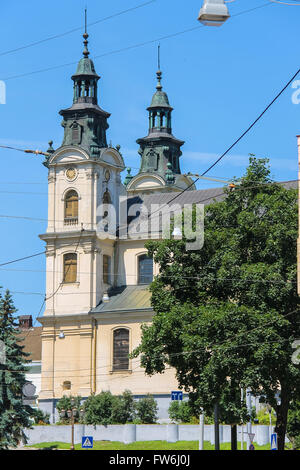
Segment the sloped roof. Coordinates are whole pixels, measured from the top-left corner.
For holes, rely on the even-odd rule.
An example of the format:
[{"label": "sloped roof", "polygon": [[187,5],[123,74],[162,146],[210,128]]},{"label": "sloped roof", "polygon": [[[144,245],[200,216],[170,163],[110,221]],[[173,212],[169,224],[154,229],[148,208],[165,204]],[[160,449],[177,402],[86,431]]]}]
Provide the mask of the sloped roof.
[{"label": "sloped roof", "polygon": [[30,355],[27,359],[31,361],[41,361],[42,341],[41,339],[42,327],[35,327],[28,329],[20,329],[19,344],[24,346],[23,351],[30,354]]},{"label": "sloped roof", "polygon": [[100,313],[117,312],[138,310],[147,309],[151,309],[151,302],[150,304],[151,295],[148,285],[133,285],[129,286],[124,286],[112,289],[108,293],[110,300],[105,302],[101,301],[101,303],[95,308],[91,310],[91,313]]}]

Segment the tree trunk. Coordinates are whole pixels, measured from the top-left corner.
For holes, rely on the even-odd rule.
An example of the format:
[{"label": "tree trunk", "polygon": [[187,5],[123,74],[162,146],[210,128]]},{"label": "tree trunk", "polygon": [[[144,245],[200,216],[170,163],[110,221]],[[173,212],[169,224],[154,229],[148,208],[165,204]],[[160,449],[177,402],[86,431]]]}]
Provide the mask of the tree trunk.
[{"label": "tree trunk", "polygon": [[286,430],[287,426],[287,420],[289,405],[289,395],[287,391],[284,387],[282,387],[281,392],[281,404],[277,406],[276,412],[277,416],[275,431],[277,434],[278,446],[278,450],[284,450]]},{"label": "tree trunk", "polygon": [[231,450],[237,450],[237,425],[231,425]]}]

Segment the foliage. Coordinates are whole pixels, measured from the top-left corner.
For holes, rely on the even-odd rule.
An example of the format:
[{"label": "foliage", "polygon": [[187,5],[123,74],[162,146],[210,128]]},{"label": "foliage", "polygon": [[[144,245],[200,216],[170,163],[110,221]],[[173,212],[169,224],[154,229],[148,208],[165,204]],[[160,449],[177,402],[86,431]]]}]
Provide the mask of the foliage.
[{"label": "foliage", "polygon": [[50,414],[46,413],[45,413],[40,409],[33,409],[33,413],[32,416],[35,424],[38,425],[46,425],[50,424]]},{"label": "foliage", "polygon": [[129,390],[125,390],[121,396],[114,396],[108,391],[104,391],[97,395],[92,395],[85,401],[84,406],[85,413],[84,420],[86,424],[100,425],[117,424],[124,424],[127,422],[132,422],[135,418],[135,403],[132,394]]},{"label": "foliage", "polygon": [[185,423],[189,423],[192,419],[193,415],[193,411],[188,401],[182,401],[174,400],[176,401],[172,401],[169,407],[168,412],[170,419],[177,422]]},{"label": "foliage", "polygon": [[9,447],[16,447],[21,440],[26,443],[26,437],[24,433],[24,428],[30,428],[32,411],[31,407],[27,406],[23,404],[23,388],[26,382],[25,376],[27,359],[28,355],[23,350],[23,346],[20,345],[20,333],[14,320],[15,306],[8,290],[3,297],[0,294],[0,336],[1,346],[4,346],[5,358],[1,356],[0,365],[0,449],[6,449]]},{"label": "foliage", "polygon": [[113,424],[112,414],[112,410],[115,402],[117,398],[112,395],[110,391],[103,391],[97,395],[93,394],[87,398],[84,404],[84,412],[85,410],[84,419],[86,424],[99,425],[106,425]]},{"label": "foliage", "polygon": [[138,400],[136,404],[137,417],[139,421],[140,422],[146,424],[152,424],[156,422],[157,418],[157,414],[158,408],[156,400],[149,394],[146,395],[146,396]]},{"label": "foliage", "polygon": [[135,402],[132,395],[131,391],[125,390],[122,395],[116,399],[113,403],[112,410],[112,422],[116,424],[122,424],[129,423],[134,421],[136,415]]},{"label": "foliage", "polygon": [[59,413],[60,414],[64,409],[65,413],[65,416],[63,417],[60,416],[60,420],[59,423],[62,424],[70,424],[71,420],[72,419],[67,416],[67,411],[72,409],[73,408],[77,409],[77,413],[74,417],[74,421],[75,423],[79,422],[80,418],[79,412],[81,408],[81,397],[79,396],[71,396],[73,395],[68,396],[64,395],[57,403],[56,407]]},{"label": "foliage", "polygon": [[[132,353],[131,357],[141,356],[141,362],[147,374],[162,373],[167,366],[174,367],[179,384],[188,394],[197,414],[201,408],[212,417],[214,404],[219,401],[222,413],[228,424],[237,424],[248,419],[245,404],[240,401],[240,389],[250,387],[254,396],[264,395],[267,401],[276,411],[279,448],[283,449],[289,401],[300,392],[300,369],[291,362],[293,340],[300,337],[300,325],[297,321],[298,312],[296,243],[297,239],[297,191],[271,181],[267,160],[250,158],[250,163],[245,175],[235,190],[224,189],[225,199],[209,205],[205,211],[205,240],[203,248],[197,251],[186,250],[185,240],[173,240],[151,241],[147,243],[148,252],[159,266],[159,274],[151,285],[152,305],[156,314],[151,325],[143,325],[141,345]],[[281,404],[277,406],[276,393],[281,390]]]},{"label": "foliage", "polygon": [[[267,408],[262,408],[257,414],[258,424],[263,425],[269,425],[270,423],[270,414]],[[271,424],[274,425],[276,424],[276,416],[274,411],[272,408],[271,413]]]},{"label": "foliage", "polygon": [[292,444],[294,450],[300,450],[300,400],[296,400],[291,403],[288,415],[287,432],[288,437],[290,441]]}]

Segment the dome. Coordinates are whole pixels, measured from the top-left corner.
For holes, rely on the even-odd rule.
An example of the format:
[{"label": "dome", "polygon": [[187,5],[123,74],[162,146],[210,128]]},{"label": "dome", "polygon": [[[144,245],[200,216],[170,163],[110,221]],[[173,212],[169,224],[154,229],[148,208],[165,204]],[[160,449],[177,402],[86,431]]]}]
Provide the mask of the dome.
[{"label": "dome", "polygon": [[157,91],[156,91],[152,98],[150,108],[155,107],[165,107],[170,108],[170,106],[167,94],[164,92],[160,90],[159,90]]},{"label": "dome", "polygon": [[75,75],[72,77],[80,75],[86,75],[98,77],[98,76],[95,70],[94,64],[92,60],[86,57],[84,57],[79,61]]}]

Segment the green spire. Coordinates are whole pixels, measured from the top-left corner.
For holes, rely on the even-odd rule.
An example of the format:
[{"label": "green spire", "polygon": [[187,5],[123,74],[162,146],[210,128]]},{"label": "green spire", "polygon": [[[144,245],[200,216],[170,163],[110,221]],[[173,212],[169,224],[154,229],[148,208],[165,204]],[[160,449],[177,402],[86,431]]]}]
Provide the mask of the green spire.
[{"label": "green spire", "polygon": [[98,100],[97,96],[99,75],[96,73],[93,61],[89,58],[88,41],[88,36],[86,26],[86,10],[85,13],[85,31],[83,35],[84,41],[84,45],[83,56],[80,60],[77,67],[76,73],[71,77],[74,83],[73,88],[73,105],[69,108],[61,110],[60,113],[63,117],[62,125],[65,129],[64,134],[64,139],[62,145],[78,145],[87,150],[93,158],[99,157],[101,148],[107,147],[106,131],[109,127],[107,121],[110,115],[98,106]]},{"label": "green spire", "polygon": [[151,104],[147,109],[149,113],[149,131],[147,136],[136,141],[140,146],[139,153],[141,157],[141,165],[139,173],[149,173],[156,174],[165,180],[168,185],[175,184],[176,176],[180,174],[180,168],[179,159],[182,153],[180,149],[184,142],[175,138],[172,134],[171,123],[171,117],[173,109],[170,105],[167,93],[163,91],[161,82],[162,74],[160,67],[160,60],[158,60],[159,69],[156,74],[157,78],[156,91],[152,98]]},{"label": "green spire", "polygon": [[124,181],[124,185],[127,186],[132,179],[134,177],[131,174],[131,168],[127,168],[127,174]]}]

